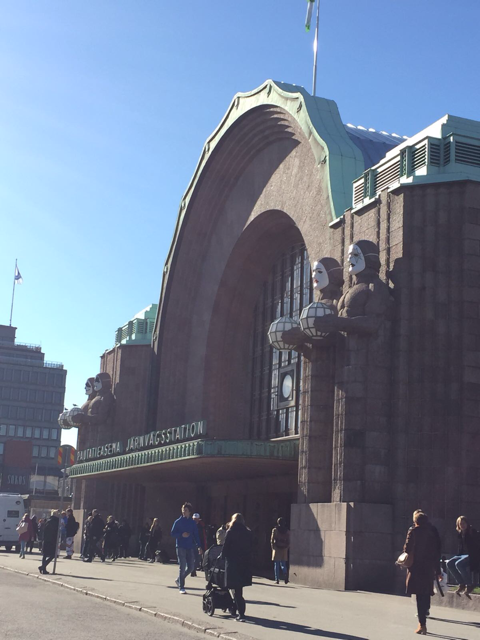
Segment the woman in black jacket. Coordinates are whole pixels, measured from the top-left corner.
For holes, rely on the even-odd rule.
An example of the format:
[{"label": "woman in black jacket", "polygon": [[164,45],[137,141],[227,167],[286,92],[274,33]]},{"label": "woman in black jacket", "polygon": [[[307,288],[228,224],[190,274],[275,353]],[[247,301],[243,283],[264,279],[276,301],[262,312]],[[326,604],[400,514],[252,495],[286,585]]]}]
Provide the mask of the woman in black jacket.
[{"label": "woman in black jacket", "polygon": [[472,574],[477,574],[480,570],[480,533],[473,528],[468,522],[465,516],[460,516],[456,522],[456,526],[458,537],[458,554],[447,561],[447,567],[451,574],[459,584],[456,593],[460,596],[464,591],[467,596],[475,589],[475,580]]},{"label": "woman in black jacket", "polygon": [[441,551],[440,540],[434,529],[429,522],[428,518],[423,512],[415,512],[414,517],[414,526],[409,529],[403,551],[413,556],[413,563],[407,570],[406,591],[408,595],[416,594],[419,628],[414,632],[421,635],[427,635],[426,617],[429,610],[435,576],[441,578],[440,563],[440,557]]},{"label": "woman in black jacket", "polygon": [[113,516],[109,516],[107,519],[107,523],[104,529],[104,544],[103,553],[104,557],[111,558],[113,563],[115,561],[118,555],[118,546],[119,542],[118,533],[118,526]]},{"label": "woman in black jacket", "polygon": [[162,538],[162,531],[158,522],[158,518],[154,518],[148,536],[148,541],[146,547],[145,557],[147,558],[149,562],[154,563],[155,561],[155,553]]},{"label": "woman in black jacket", "polygon": [[227,525],[227,531],[222,555],[225,559],[225,577],[226,587],[234,591],[234,597],[237,609],[237,621],[245,621],[245,613],[246,605],[243,595],[243,587],[252,585],[252,543],[253,539],[251,530],[246,527],[244,518],[242,514],[237,513],[232,516],[231,522]]},{"label": "woman in black jacket", "polygon": [[50,573],[46,569],[47,565],[54,559],[56,551],[60,512],[61,511],[56,510],[51,511],[51,516],[46,522],[43,533],[43,553],[42,564],[37,568],[41,574],[46,574]]}]

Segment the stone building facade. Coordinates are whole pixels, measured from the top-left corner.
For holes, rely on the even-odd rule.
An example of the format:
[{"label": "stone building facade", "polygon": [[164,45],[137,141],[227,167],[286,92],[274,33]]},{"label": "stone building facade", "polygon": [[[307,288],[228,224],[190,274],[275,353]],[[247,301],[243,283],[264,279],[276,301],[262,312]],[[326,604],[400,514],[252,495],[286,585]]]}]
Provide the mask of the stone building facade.
[{"label": "stone building facade", "polygon": [[[112,433],[100,432],[82,446],[89,447],[142,434],[153,434],[122,454],[77,463],[71,471],[78,484],[104,487],[92,494],[77,492],[79,506],[130,509],[132,518],[159,516],[165,532],[186,498],[212,523],[221,524],[236,510],[244,513],[256,537],[257,567],[269,564],[269,532],[278,516],[289,516],[292,535],[290,578],[293,582],[332,588],[392,590],[397,582],[393,562],[402,545],[414,508],[423,507],[441,532],[445,551],[453,551],[454,520],[462,512],[480,525],[480,278],[480,123],[447,116],[409,140],[343,125],[335,102],[309,96],[302,88],[268,81],[251,93],[237,95],[220,125],[205,145],[197,170],[182,200],[172,246],[165,265],[161,294],[151,346],[120,346],[120,366],[115,349],[103,355],[102,370],[127,383],[116,399],[126,408],[117,414]],[[359,336],[336,332],[310,352],[274,351],[265,339],[271,322],[282,316],[297,316],[313,298],[310,274],[313,261],[327,256],[344,265],[344,293],[354,284],[346,263],[349,247],[362,239],[377,246],[381,279],[389,288],[392,309],[374,334]],[[294,382],[289,399],[281,402],[279,384],[286,371]],[[184,437],[184,425],[207,424],[202,438]],[[162,441],[162,433],[170,430],[171,440]]]}]

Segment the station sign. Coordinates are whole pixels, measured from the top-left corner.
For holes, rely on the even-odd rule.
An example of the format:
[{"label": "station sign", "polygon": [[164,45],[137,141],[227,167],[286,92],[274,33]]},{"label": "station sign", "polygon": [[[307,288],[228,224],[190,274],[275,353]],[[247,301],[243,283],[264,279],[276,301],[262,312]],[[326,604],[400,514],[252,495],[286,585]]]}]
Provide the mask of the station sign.
[{"label": "station sign", "polygon": [[76,463],[102,458],[128,453],[179,443],[204,437],[207,432],[207,423],[203,420],[164,430],[152,431],[146,434],[130,437],[124,447],[122,442],[115,442],[77,452]]}]

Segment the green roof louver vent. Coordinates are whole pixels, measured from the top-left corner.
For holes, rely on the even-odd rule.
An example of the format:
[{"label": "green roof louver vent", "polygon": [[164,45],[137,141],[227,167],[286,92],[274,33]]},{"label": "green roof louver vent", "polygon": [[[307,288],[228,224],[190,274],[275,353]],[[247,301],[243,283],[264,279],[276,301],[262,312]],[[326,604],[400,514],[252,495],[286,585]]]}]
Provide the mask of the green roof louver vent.
[{"label": "green roof louver vent", "polygon": [[[382,160],[353,182],[353,208],[359,208],[371,201],[385,188],[394,189],[402,185],[447,182],[462,180],[472,180],[480,182],[480,122],[451,116],[446,116],[429,127],[388,152]],[[366,187],[366,176],[371,176],[372,190]],[[361,200],[362,186],[364,196]]]},{"label": "green roof louver vent", "polygon": [[450,163],[451,157],[451,143],[452,142],[448,141],[444,143],[444,156],[443,165],[446,166]]},{"label": "green roof louver vent", "polygon": [[456,141],[455,146],[455,161],[458,163],[467,164],[473,166],[480,167],[480,146],[472,144],[459,141]]},{"label": "green roof louver vent", "polygon": [[412,172],[414,172],[426,165],[426,159],[427,141],[422,146],[415,148],[412,153]]},{"label": "green roof louver vent", "polygon": [[441,147],[440,143],[431,142],[429,146],[429,163],[433,166],[439,167],[441,164]]}]

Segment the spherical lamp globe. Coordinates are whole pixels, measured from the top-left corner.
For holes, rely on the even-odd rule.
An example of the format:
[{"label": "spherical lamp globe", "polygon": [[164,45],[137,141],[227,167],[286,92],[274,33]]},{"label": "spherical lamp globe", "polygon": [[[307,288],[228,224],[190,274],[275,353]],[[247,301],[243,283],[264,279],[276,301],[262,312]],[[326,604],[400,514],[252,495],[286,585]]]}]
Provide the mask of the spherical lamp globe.
[{"label": "spherical lamp globe", "polygon": [[314,323],[315,318],[333,314],[334,312],[330,306],[321,302],[313,302],[302,310],[300,318],[300,325],[303,332],[310,337],[319,338],[326,337],[329,333],[319,331],[315,328]]},{"label": "spherical lamp globe", "polygon": [[300,326],[298,320],[286,316],[276,319],[270,326],[268,333],[268,337],[271,345],[278,350],[292,350],[295,346],[292,344],[288,344],[282,340],[282,334],[287,331],[293,328],[299,328]]}]

